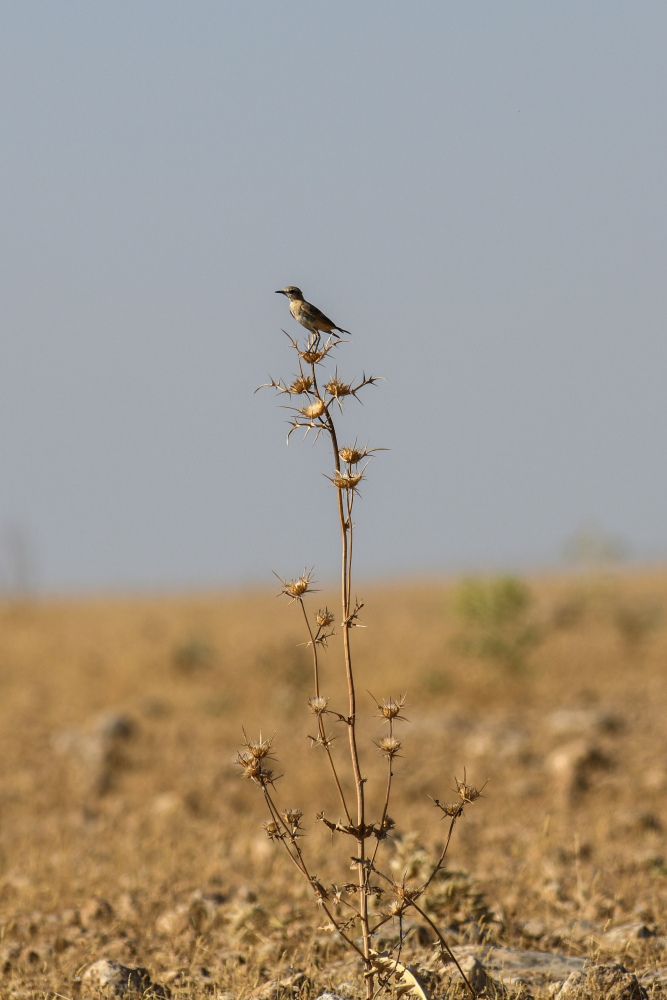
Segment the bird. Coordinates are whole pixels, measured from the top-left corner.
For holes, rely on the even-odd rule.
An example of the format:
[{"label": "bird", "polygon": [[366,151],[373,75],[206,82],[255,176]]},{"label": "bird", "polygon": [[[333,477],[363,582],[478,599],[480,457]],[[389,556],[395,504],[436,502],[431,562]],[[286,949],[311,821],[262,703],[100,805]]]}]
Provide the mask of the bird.
[{"label": "bird", "polygon": [[329,333],[338,338],[339,334],[334,331],[351,335],[349,331],[339,327],[315,306],[304,300],[302,291],[297,286],[288,286],[283,289],[277,290],[275,294],[283,294],[290,300],[289,308],[294,319],[316,336],[321,332]]}]

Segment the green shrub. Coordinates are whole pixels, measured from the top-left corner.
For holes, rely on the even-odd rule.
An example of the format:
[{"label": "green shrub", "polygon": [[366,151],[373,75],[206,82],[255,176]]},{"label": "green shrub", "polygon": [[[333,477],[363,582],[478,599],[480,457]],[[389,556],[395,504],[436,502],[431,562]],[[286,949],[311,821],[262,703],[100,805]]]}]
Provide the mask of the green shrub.
[{"label": "green shrub", "polygon": [[465,632],[457,638],[457,645],[467,653],[485,659],[494,660],[510,670],[521,670],[525,665],[526,654],[541,641],[541,633],[530,617],[532,598],[526,584],[514,577],[507,576],[489,580],[466,579],[458,587],[454,596],[454,607],[458,616],[465,624]]}]

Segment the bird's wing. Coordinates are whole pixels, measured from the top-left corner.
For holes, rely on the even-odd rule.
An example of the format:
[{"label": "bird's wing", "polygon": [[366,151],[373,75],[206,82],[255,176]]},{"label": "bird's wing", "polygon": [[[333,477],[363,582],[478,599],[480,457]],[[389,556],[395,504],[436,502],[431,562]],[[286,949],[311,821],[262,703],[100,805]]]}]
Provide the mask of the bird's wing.
[{"label": "bird's wing", "polygon": [[301,305],[301,310],[310,321],[318,321],[323,322],[333,327],[335,324],[318,308],[309,302],[303,301]]}]

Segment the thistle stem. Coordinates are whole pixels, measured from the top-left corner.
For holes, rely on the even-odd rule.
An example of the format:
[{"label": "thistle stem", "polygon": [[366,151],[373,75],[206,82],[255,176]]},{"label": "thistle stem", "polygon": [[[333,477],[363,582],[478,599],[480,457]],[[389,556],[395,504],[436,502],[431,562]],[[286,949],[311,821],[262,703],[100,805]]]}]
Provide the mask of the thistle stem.
[{"label": "thistle stem", "polygon": [[[351,818],[333,760],[329,744],[326,738],[323,721],[322,720],[322,714],[318,714],[318,719],[319,733],[322,746],[324,747],[330,764],[333,776],[348,823],[351,823]],[[300,604],[309,634],[311,647],[313,652],[314,674],[315,692],[317,698],[320,694],[318,661],[317,649],[311,626],[307,616],[303,600],[299,599]]]}]

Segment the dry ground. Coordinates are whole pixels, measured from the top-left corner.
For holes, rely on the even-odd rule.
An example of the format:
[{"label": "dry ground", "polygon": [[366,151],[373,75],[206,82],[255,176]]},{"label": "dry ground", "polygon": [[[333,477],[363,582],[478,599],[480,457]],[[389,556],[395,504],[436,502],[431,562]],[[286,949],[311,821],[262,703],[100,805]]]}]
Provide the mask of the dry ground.
[{"label": "dry ground", "polygon": [[[85,965],[103,957],[145,967],[175,995],[246,997],[266,981],[307,973],[303,994],[329,986],[354,995],[359,975],[279,848],[265,839],[261,795],[232,764],[245,727],[250,736],[275,734],[281,802],[304,810],[308,850],[322,882],[348,882],[350,843],[334,843],[313,815],[324,808],[333,820],[339,813],[320,751],[309,749],[314,717],[306,709],[312,679],[297,610],[268,592],[173,597],[15,602],[0,606],[0,711],[2,715],[2,771],[0,788],[1,996],[80,995]],[[372,742],[382,732],[372,698],[407,692],[404,757],[396,764],[396,795],[390,810],[404,839],[384,849],[396,872],[419,852],[413,831],[428,854],[438,850],[445,828],[429,796],[450,800],[455,774],[487,789],[454,832],[447,879],[429,905],[454,944],[477,941],[481,935],[506,945],[622,959],[628,968],[667,967],[667,864],[664,839],[667,822],[667,571],[532,580],[533,616],[544,637],[521,673],[467,656],[453,642],[462,629],[451,609],[451,586],[438,580],[363,588],[365,629],[354,632],[361,732],[371,816],[381,807],[383,764]],[[324,664],[324,692],[345,712],[338,639],[333,639]],[[405,952],[417,965],[427,966],[433,953],[430,933],[413,926]],[[335,608],[333,593],[312,597],[313,610],[327,600]],[[345,740],[336,743],[337,760],[345,760]]]}]

